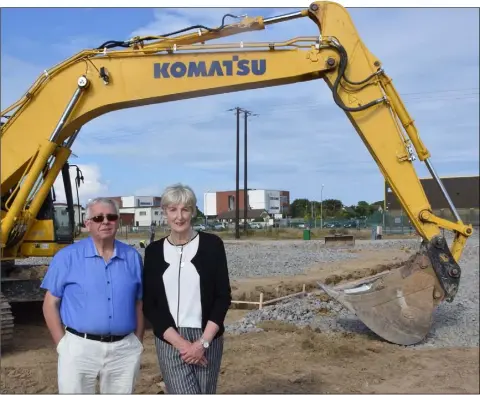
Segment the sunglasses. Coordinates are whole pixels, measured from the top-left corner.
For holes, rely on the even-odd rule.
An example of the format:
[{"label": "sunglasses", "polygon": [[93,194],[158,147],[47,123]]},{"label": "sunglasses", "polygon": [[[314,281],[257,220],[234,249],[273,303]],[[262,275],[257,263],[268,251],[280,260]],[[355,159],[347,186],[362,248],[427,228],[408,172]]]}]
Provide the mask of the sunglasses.
[{"label": "sunglasses", "polygon": [[105,217],[109,222],[114,222],[118,220],[119,216],[116,214],[108,214],[104,215],[98,215],[90,218],[90,220],[91,220],[96,223],[100,223],[104,221]]}]

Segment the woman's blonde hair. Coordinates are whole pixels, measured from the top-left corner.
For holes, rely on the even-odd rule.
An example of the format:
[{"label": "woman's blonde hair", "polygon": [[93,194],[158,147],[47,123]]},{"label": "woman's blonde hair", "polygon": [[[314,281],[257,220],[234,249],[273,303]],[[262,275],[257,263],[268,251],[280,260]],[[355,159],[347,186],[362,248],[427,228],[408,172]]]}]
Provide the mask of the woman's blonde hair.
[{"label": "woman's blonde hair", "polygon": [[161,205],[164,209],[170,205],[175,205],[182,204],[192,210],[192,217],[195,217],[197,212],[196,211],[197,200],[194,191],[189,186],[178,183],[167,187],[164,191],[161,198]]}]

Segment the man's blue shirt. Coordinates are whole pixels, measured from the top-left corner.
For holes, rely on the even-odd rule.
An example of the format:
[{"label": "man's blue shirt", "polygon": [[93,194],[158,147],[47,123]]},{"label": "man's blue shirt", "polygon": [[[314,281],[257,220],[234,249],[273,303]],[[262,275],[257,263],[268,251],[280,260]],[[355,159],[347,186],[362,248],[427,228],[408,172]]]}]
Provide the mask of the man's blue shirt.
[{"label": "man's blue shirt", "polygon": [[61,320],[64,325],[83,333],[106,335],[124,335],[136,330],[136,301],[142,299],[142,275],[143,267],[141,255],[132,247],[115,239],[114,254],[108,263],[98,254],[92,238],[88,237],[61,250],[53,257],[41,287],[50,291],[51,294],[61,299],[60,312]]}]

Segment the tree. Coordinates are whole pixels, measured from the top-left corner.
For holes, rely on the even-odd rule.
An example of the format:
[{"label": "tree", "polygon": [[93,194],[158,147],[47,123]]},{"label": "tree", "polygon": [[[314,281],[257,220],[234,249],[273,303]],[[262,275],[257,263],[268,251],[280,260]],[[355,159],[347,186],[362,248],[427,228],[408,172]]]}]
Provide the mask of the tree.
[{"label": "tree", "polygon": [[314,215],[318,220],[323,212],[323,218],[344,218],[348,219],[358,217],[367,217],[378,211],[379,206],[383,209],[384,201],[377,201],[371,204],[365,201],[359,201],[356,205],[352,205],[348,207],[344,206],[342,201],[337,199],[326,199],[321,202],[315,201],[311,201],[307,199],[296,199],[289,205],[288,215],[294,218],[303,218],[306,220],[312,218],[312,204],[313,206]]},{"label": "tree", "polygon": [[307,199],[296,199],[290,204],[289,209],[289,215],[293,218],[303,218],[307,215],[309,215],[311,209],[310,206],[311,202]]},{"label": "tree", "polygon": [[343,210],[343,204],[340,200],[334,199],[327,199],[323,201],[323,214],[324,218],[327,217],[335,217],[340,216]]},{"label": "tree", "polygon": [[353,218],[357,216],[356,210],[356,206],[354,205],[350,205],[352,206],[345,207],[345,209],[343,213],[344,218],[349,219]]},{"label": "tree", "polygon": [[203,212],[197,207],[199,206],[196,206],[196,212],[197,210],[196,218],[205,218],[205,216]]},{"label": "tree", "polygon": [[356,213],[358,217],[366,217],[370,215],[371,213],[371,208],[370,204],[365,201],[359,201],[357,204],[356,208],[355,206],[355,213]]},{"label": "tree", "polygon": [[382,201],[377,201],[371,204],[371,212],[373,213],[378,211],[380,207],[383,211],[384,207],[384,200],[380,200]]}]

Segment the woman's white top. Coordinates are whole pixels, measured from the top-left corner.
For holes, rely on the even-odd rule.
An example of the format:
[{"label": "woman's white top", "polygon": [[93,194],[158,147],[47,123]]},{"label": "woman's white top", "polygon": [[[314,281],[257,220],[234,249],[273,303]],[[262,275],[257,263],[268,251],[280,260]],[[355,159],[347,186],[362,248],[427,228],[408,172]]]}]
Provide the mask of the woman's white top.
[{"label": "woman's white top", "polygon": [[200,290],[200,277],[195,267],[191,261],[197,252],[199,243],[198,233],[191,241],[184,245],[178,246],[173,245],[167,238],[164,243],[164,257],[169,266],[163,275],[163,279],[168,303],[171,314],[177,327],[202,328],[202,314]]}]

